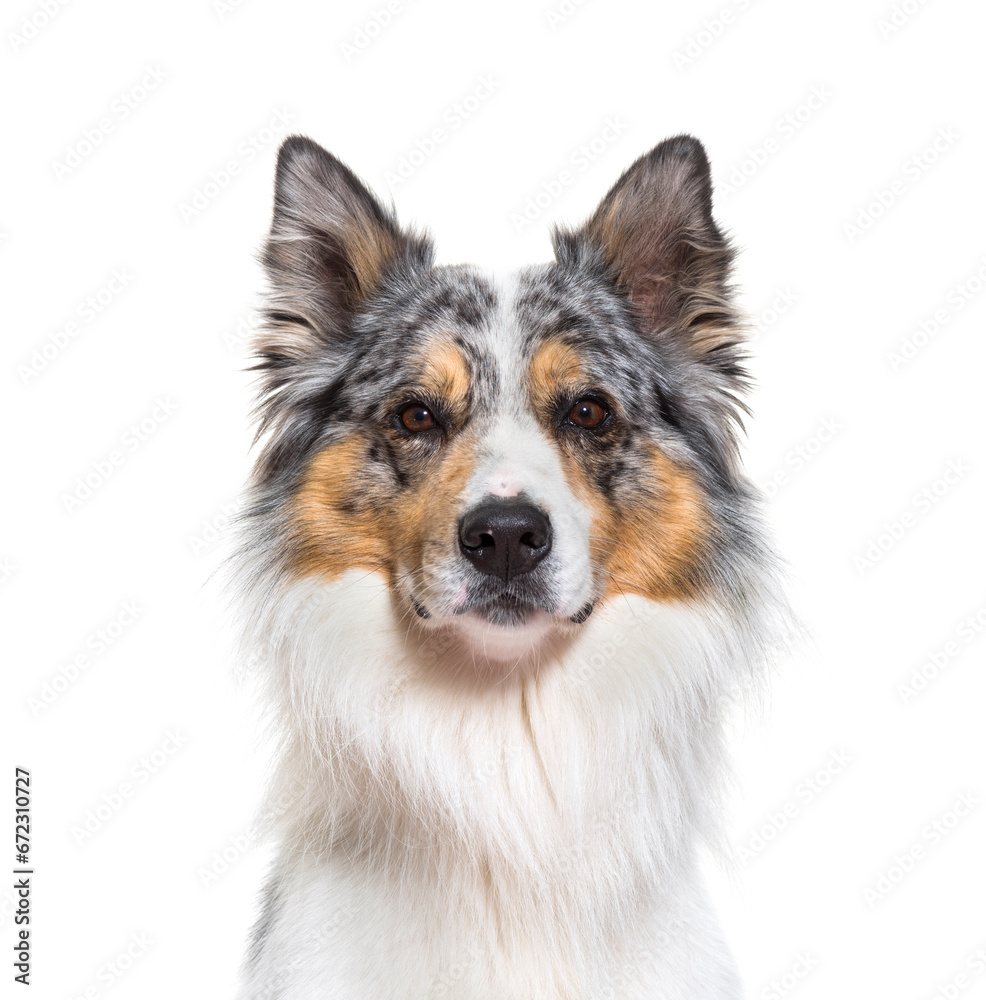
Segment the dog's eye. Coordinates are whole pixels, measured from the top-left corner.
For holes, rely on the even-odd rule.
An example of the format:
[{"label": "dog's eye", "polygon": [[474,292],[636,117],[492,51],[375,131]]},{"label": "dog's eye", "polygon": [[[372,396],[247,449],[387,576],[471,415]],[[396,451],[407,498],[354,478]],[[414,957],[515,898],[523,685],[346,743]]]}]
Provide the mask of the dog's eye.
[{"label": "dog's eye", "polygon": [[435,417],[427,407],[420,403],[412,403],[405,406],[400,413],[400,419],[403,426],[410,432],[419,433],[433,429],[436,425]]},{"label": "dog's eye", "polygon": [[599,427],[609,415],[609,411],[597,400],[589,398],[584,398],[577,401],[568,414],[568,419],[572,424],[585,429],[594,429]]}]

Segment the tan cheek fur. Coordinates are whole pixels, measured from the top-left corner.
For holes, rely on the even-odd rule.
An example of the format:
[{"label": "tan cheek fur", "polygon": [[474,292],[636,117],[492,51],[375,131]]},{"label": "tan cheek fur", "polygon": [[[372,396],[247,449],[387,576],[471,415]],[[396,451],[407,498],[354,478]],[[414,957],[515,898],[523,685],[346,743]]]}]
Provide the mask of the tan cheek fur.
[{"label": "tan cheek fur", "polygon": [[353,568],[382,572],[392,584],[398,566],[415,568],[421,566],[428,541],[447,547],[458,516],[458,500],[474,467],[475,439],[470,435],[461,435],[439,456],[418,460],[441,463],[419,477],[419,485],[401,491],[396,484],[375,482],[367,475],[369,442],[358,433],[315,454],[293,503],[292,519],[294,548],[292,567],[298,576],[317,576],[330,580]]},{"label": "tan cheek fur", "polygon": [[365,481],[368,443],[357,434],[318,452],[311,461],[301,486],[293,502],[292,521],[294,548],[293,568],[299,576],[317,575],[331,579],[352,568],[389,571],[390,562],[388,512],[389,497],[381,491],[376,497],[369,495]]},{"label": "tan cheek fur", "polygon": [[[603,601],[623,593],[634,593],[659,601],[685,600],[696,596],[701,588],[695,563],[707,534],[707,515],[701,491],[692,473],[672,461],[654,446],[649,457],[649,472],[638,485],[642,488],[625,506],[617,507],[602,497],[573,456],[564,455],[566,471],[573,493],[589,502],[594,513],[591,535],[592,560],[608,582]],[[577,351],[560,341],[550,341],[540,348],[531,360],[528,379],[530,398],[537,412],[548,415],[561,389],[573,396],[586,387],[586,376]]]},{"label": "tan cheek fur", "polygon": [[639,485],[640,489],[626,504],[618,507],[602,496],[572,458],[566,461],[568,477],[573,490],[590,504],[594,513],[590,537],[593,564],[600,568],[605,585],[602,602],[631,592],[661,602],[689,600],[700,595],[702,584],[696,563],[707,536],[707,514],[701,491],[692,473],[673,462],[656,447],[651,447],[649,459],[650,472]]}]

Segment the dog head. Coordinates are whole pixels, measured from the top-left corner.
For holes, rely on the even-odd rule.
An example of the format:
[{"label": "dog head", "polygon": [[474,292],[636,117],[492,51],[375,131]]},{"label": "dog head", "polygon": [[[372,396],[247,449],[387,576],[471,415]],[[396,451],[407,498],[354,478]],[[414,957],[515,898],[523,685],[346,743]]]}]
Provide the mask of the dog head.
[{"label": "dog head", "polygon": [[421,631],[456,636],[494,659],[515,657],[552,635],[576,634],[596,607],[630,593],[658,602],[691,601],[730,586],[729,562],[743,548],[750,497],[735,456],[738,395],[744,387],[737,318],[729,302],[730,247],[712,218],[710,170],[700,142],[684,135],[664,142],[626,171],[583,227],[554,233],[555,260],[500,280],[468,266],[434,266],[430,241],[397,221],[342,163],[307,138],[291,137],[279,151],[273,224],[263,257],[272,290],[258,350],[261,375],[260,430],[266,439],[256,467],[253,510],[277,536],[282,569],[289,576],[333,580],[354,569],[379,573],[391,589],[396,614]]}]

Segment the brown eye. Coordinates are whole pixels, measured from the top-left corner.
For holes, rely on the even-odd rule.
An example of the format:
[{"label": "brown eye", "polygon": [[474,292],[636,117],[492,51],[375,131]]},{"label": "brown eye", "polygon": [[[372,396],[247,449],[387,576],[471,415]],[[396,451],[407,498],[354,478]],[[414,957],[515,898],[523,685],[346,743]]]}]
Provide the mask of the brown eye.
[{"label": "brown eye", "polygon": [[607,410],[598,402],[593,399],[585,398],[577,401],[568,414],[568,420],[580,428],[593,429],[599,427],[609,415]]},{"label": "brown eye", "polygon": [[400,415],[402,425],[409,431],[416,433],[432,430],[436,425],[435,417],[427,407],[419,403],[413,403],[404,407]]}]

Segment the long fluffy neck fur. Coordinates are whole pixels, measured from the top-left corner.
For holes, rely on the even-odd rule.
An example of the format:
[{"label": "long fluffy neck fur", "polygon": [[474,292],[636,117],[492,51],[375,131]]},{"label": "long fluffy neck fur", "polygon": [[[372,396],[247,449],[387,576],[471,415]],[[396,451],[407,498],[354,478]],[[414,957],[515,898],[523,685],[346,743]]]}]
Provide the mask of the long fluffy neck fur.
[{"label": "long fluffy neck fur", "polygon": [[598,610],[577,639],[544,652],[539,661],[492,674],[458,659],[396,616],[384,581],[359,572],[327,585],[313,581],[274,586],[257,567],[250,575],[246,641],[261,660],[282,754],[270,805],[284,848],[372,862],[402,879],[413,872],[449,892],[470,878],[490,887],[518,886],[504,897],[552,900],[553,918],[566,895],[584,911],[587,899],[604,906],[635,906],[634,888],[662,883],[700,841],[713,837],[723,768],[721,723],[734,696],[754,683],[784,615],[771,587],[759,583],[755,606],[657,605],[632,597]]}]

